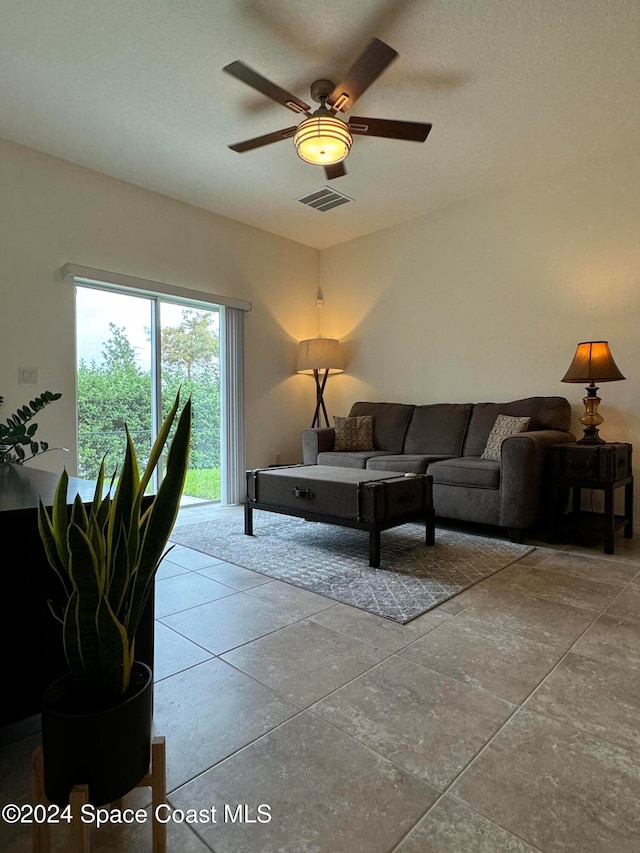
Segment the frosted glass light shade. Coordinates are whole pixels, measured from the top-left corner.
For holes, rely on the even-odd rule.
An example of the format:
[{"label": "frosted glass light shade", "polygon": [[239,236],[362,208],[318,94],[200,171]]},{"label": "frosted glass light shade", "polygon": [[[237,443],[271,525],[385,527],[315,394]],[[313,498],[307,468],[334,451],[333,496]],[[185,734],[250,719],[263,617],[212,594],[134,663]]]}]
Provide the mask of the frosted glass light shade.
[{"label": "frosted glass light shade", "polygon": [[301,122],[293,138],[294,144],[299,157],[309,163],[317,165],[329,165],[340,162],[348,156],[352,142],[352,137],[344,121],[329,115],[314,115]]}]

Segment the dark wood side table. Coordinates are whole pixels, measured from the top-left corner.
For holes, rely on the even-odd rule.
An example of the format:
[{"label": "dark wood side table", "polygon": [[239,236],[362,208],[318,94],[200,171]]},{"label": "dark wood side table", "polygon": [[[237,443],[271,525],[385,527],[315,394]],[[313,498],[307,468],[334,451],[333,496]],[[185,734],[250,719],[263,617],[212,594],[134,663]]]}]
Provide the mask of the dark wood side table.
[{"label": "dark wood side table", "polygon": [[[552,469],[553,497],[549,515],[548,542],[556,542],[559,524],[568,518],[564,514],[570,489],[572,489],[572,511],[570,515],[575,521],[587,515],[581,511],[581,489],[595,489],[604,491],[604,513],[600,514],[604,529],[604,553],[614,554],[614,535],[616,530],[623,527],[625,539],[633,536],[633,496],[632,445],[628,443],[582,444],[578,442],[554,445],[549,449]],[[614,503],[615,490],[624,486],[624,512],[622,516],[615,516]]]}]

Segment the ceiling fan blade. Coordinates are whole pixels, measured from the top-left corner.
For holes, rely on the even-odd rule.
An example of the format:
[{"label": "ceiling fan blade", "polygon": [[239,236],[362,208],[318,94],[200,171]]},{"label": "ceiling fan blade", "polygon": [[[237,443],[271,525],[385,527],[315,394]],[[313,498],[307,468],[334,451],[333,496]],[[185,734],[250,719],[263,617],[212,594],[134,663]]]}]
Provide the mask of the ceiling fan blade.
[{"label": "ceiling fan blade", "polygon": [[373,39],[368,46],[352,66],[343,80],[336,86],[326,102],[328,106],[337,111],[346,111],[352,108],[357,100],[398,55],[396,51],[385,43],[378,39]]},{"label": "ceiling fan blade", "polygon": [[280,104],[297,113],[307,112],[312,108],[307,103],[286,90],[273,83],[240,61],[234,61],[222,69],[226,72]]},{"label": "ceiling fan blade", "polygon": [[227,146],[231,149],[239,153],[241,153],[289,138],[293,137],[297,129],[297,126],[293,126],[268,134]]},{"label": "ceiling fan blade", "polygon": [[325,171],[326,178],[330,180],[346,175],[346,169],[343,161],[335,164],[329,165],[324,167]]},{"label": "ceiling fan blade", "polygon": [[424,123],[351,116],[348,123],[349,131],[356,135],[364,135],[399,139],[420,142],[424,142],[432,128],[432,124]]}]

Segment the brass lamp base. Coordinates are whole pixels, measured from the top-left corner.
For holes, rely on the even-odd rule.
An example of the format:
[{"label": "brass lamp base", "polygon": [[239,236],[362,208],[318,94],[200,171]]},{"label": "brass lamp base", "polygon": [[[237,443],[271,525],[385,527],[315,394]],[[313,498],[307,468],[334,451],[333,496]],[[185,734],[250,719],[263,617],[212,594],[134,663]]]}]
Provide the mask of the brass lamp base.
[{"label": "brass lamp base", "polygon": [[597,427],[603,422],[604,418],[599,414],[598,409],[601,400],[597,395],[598,389],[593,382],[586,388],[587,395],[583,400],[585,407],[585,413],[579,419],[581,423],[585,426],[583,438],[578,440],[576,443],[583,444],[606,444],[605,440],[599,437],[599,432]]}]

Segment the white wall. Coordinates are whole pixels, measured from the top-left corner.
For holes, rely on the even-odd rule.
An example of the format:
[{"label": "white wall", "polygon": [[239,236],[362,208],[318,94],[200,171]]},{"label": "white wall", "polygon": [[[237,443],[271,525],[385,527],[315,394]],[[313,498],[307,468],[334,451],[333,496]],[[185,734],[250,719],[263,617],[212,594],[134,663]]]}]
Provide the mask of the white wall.
[{"label": "white wall", "polygon": [[505,401],[531,395],[563,395],[573,404],[573,432],[583,435],[577,419],[583,409],[584,386],[561,383],[579,341],[605,339],[627,381],[601,384],[602,435],[606,440],[632,441],[640,455],[640,242],[637,235],[640,218],[640,153],[597,161],[499,194],[473,199],[439,213],[332,248],[321,256],[321,281],[334,334],[343,340],[348,359],[345,374],[332,383],[332,413],[345,414],[356,398],[424,403],[442,401]]},{"label": "white wall", "polygon": [[[50,452],[29,463],[50,470],[75,472],[75,413],[74,288],[56,280],[57,269],[70,262],[251,301],[254,309],[246,315],[246,389],[247,463],[250,467],[271,464],[274,452],[281,452],[283,462],[300,458],[300,433],[310,419],[314,398],[306,377],[295,376],[296,340],[306,336],[314,316],[319,263],[318,251],[34,151],[0,140],[0,353],[0,394],[6,399],[0,413],[3,421],[19,406],[44,389],[63,392],[63,397],[40,414],[38,436],[53,445],[71,447],[72,453]],[[39,368],[38,386],[18,384],[19,366]]]},{"label": "white wall", "polygon": [[[254,304],[246,324],[247,465],[268,465],[279,451],[283,462],[300,461],[300,431],[309,424],[315,403],[312,379],[294,375],[297,340],[319,334],[342,339],[347,364],[345,373],[328,379],[326,398],[329,415],[344,414],[356,398],[415,402],[505,400],[537,394],[565,395],[574,407],[573,429],[578,435],[583,386],[560,383],[580,340],[607,339],[626,381],[601,385],[604,438],[640,443],[640,334],[640,248],[637,225],[640,220],[640,155],[636,153],[594,162],[500,194],[474,199],[445,211],[320,252],[8,142],[0,141],[0,353],[0,392],[5,398],[1,419],[39,390],[63,391],[63,399],[41,414],[39,435],[54,445],[75,446],[73,287],[57,282],[54,274],[67,261],[249,300]],[[38,459],[37,466],[75,471],[75,456],[50,453]],[[18,384],[19,365],[40,368],[38,388]],[[326,307],[315,309],[317,283],[322,283]]]}]

